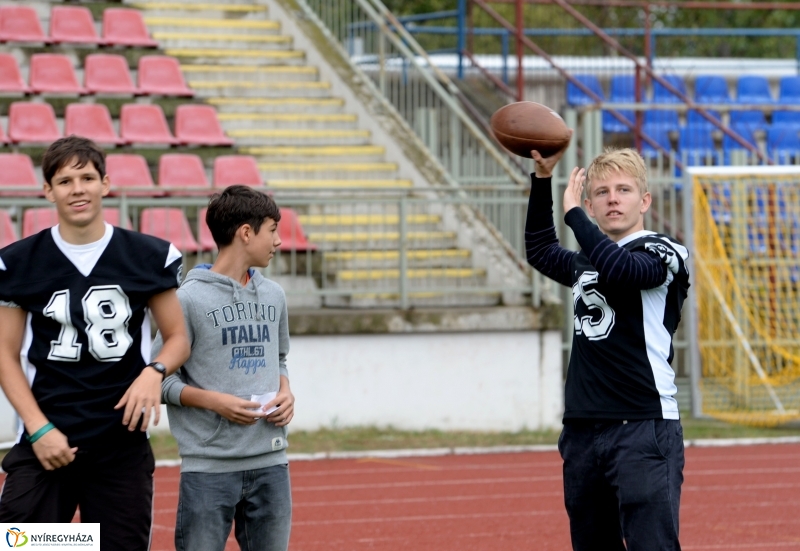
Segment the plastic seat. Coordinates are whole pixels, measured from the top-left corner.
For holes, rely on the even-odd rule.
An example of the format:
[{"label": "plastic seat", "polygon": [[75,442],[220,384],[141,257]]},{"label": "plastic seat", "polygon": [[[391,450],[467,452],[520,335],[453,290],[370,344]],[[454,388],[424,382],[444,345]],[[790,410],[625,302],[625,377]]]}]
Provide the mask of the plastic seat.
[{"label": "plastic seat", "polygon": [[753,130],[765,130],[767,127],[766,119],[764,113],[756,110],[734,111],[730,111],[730,126],[745,126],[749,127]]},{"label": "plastic seat", "polygon": [[138,85],[140,92],[144,94],[186,97],[193,97],[194,93],[186,84],[178,60],[169,56],[152,55],[140,57],[138,65]]},{"label": "plastic seat", "polygon": [[[643,133],[662,147],[666,152],[670,152],[672,148],[669,136],[669,129],[660,125],[655,125],[651,126],[643,126]],[[646,159],[656,158],[664,154],[664,153],[660,151],[645,141],[643,141],[641,154]]]},{"label": "plastic seat", "polygon": [[294,251],[300,252],[317,250],[317,247],[309,242],[305,234],[296,212],[293,209],[287,208],[280,209],[281,219],[278,225],[278,233],[281,240],[281,244],[279,250],[283,252]]},{"label": "plastic seat", "polygon": [[25,6],[0,6],[0,42],[27,42],[50,43],[50,39],[46,37],[42,29],[37,12],[34,8]]},{"label": "plastic seat", "polygon": [[226,136],[218,119],[215,107],[208,105],[187,105],[177,106],[175,114],[175,132],[177,140],[183,144],[214,146],[228,146],[233,145],[234,141]]},{"label": "plastic seat", "polygon": [[143,233],[161,238],[170,242],[181,251],[193,253],[199,251],[200,247],[193,235],[188,221],[183,211],[179,208],[145,208],[141,213],[139,230]]},{"label": "plastic seat", "polygon": [[800,159],[800,137],[797,135],[800,130],[800,126],[790,125],[773,125],[767,129],[767,146],[769,156],[775,161],[780,164],[792,164]]},{"label": "plastic seat", "polygon": [[67,43],[98,44],[102,43],[96,31],[92,13],[88,8],[79,6],[52,6],[50,20],[50,37],[53,43]]},{"label": "plastic seat", "polygon": [[18,240],[17,231],[7,210],[0,210],[0,248],[3,248]]},{"label": "plastic seat", "polygon": [[120,121],[121,119],[120,132],[122,139],[129,143],[168,144],[173,145],[180,143],[172,135],[161,107],[157,105],[131,104],[126,104],[121,107]]},{"label": "plastic seat", "polygon": [[18,65],[13,55],[4,53],[0,54],[0,92],[28,93],[31,91],[23,79]]},{"label": "plastic seat", "polygon": [[90,93],[109,94],[121,94],[132,95],[137,92],[129,72],[127,60],[122,55],[100,54],[93,54],[86,57],[84,68],[84,82],[86,90]]},{"label": "plastic seat", "polygon": [[793,125],[800,126],[800,111],[790,111],[781,110],[777,111],[772,111],[772,124],[777,126],[778,125]]},{"label": "plastic seat", "polygon": [[221,188],[227,187],[231,185],[245,185],[255,187],[261,187],[265,185],[255,158],[250,156],[240,155],[228,155],[215,157],[213,171],[214,187]]},{"label": "plastic seat", "polygon": [[199,223],[198,240],[201,251],[210,251],[218,249],[206,221],[207,208],[203,208],[198,213]]},{"label": "plastic seat", "polygon": [[[597,101],[588,95],[570,81],[567,81],[567,101],[569,105],[574,106],[595,104]],[[599,97],[601,101],[605,101],[605,96],[598,80],[596,76],[592,75],[578,74],[572,76]]]},{"label": "plastic seat", "polygon": [[124,229],[128,229],[132,228],[131,220],[129,219],[126,220],[126,225],[122,226],[120,225],[121,217],[120,210],[117,208],[109,208],[103,207],[103,217],[104,221],[114,226],[119,227],[123,227]]},{"label": "plastic seat", "polygon": [[[731,137],[723,133],[723,159],[725,165],[731,165],[735,151],[746,158],[753,156],[753,153],[737,142]],[[757,142],[754,135],[755,129],[748,125],[738,126],[732,125],[731,129],[742,137],[748,143],[753,147],[757,149]]]},{"label": "plastic seat", "polygon": [[[653,103],[683,103],[683,100],[668,89],[658,81],[653,81]],[[685,83],[682,78],[676,75],[659,75],[660,77],[685,96],[687,96]]]},{"label": "plastic seat", "polygon": [[649,127],[660,126],[670,130],[677,130],[679,126],[678,111],[666,110],[660,110],[652,109],[644,111],[644,125]]},{"label": "plastic seat", "polygon": [[58,215],[55,207],[44,207],[42,208],[34,208],[26,209],[23,215],[22,232],[22,237],[25,238],[40,232],[41,231],[52,227],[58,224]]},{"label": "plastic seat", "polygon": [[695,81],[695,100],[697,103],[710,104],[719,103],[726,104],[731,102],[727,82],[724,77],[712,75],[706,75],[702,76],[698,76]]},{"label": "plastic seat", "polygon": [[742,76],[738,79],[737,86],[737,102],[743,104],[770,104],[774,103],[768,82],[766,78],[762,76]]},{"label": "plastic seat", "polygon": [[54,109],[49,103],[13,102],[9,109],[9,126],[8,131],[9,139],[15,143],[25,142],[30,143],[50,143],[62,137],[57,124]]},{"label": "plastic seat", "polygon": [[697,111],[693,109],[687,112],[687,126],[698,127],[705,127],[713,130],[722,125],[720,113],[714,110],[706,110],[707,113],[717,119],[720,125],[715,125],[710,121],[708,120]]},{"label": "plastic seat", "polygon": [[790,104],[800,104],[800,76],[788,76],[780,78],[779,89],[779,103]]},{"label": "plastic seat", "polygon": [[69,57],[61,54],[35,54],[31,56],[30,65],[29,84],[34,93],[86,94],[86,89],[79,84]]},{"label": "plastic seat", "polygon": [[159,160],[158,179],[158,186],[161,188],[184,188],[195,189],[210,188],[210,184],[207,178],[203,162],[199,156],[191,154],[166,154],[161,156]]},{"label": "plastic seat", "polygon": [[[610,86],[609,101],[613,103],[635,103],[635,79],[633,75],[615,75],[611,77]],[[611,113],[604,111],[602,117],[602,127],[604,132],[629,132],[630,128],[615,118]],[[620,114],[632,123],[635,123],[635,112],[632,110],[618,110]]]},{"label": "plastic seat", "polygon": [[106,8],[103,13],[103,39],[107,44],[126,46],[157,47],[158,43],[150,37],[141,12],[135,9],[119,8]]},{"label": "plastic seat", "polygon": [[[13,187],[32,188],[27,192],[20,192],[19,195],[29,195],[37,193],[41,190],[41,186],[36,176],[33,163],[30,157],[24,154],[10,153],[0,154],[0,189],[8,187]],[[8,195],[8,193],[3,193],[3,195]]]},{"label": "plastic seat", "polygon": [[700,166],[709,164],[711,162],[719,165],[719,155],[714,146],[712,134],[710,129],[699,127],[688,127],[680,128],[679,137],[679,150],[680,156],[684,163],[689,166]]},{"label": "plastic seat", "polygon": [[147,162],[143,156],[135,154],[108,154],[106,161],[106,170],[110,180],[112,191],[120,192],[124,190],[126,194],[143,195],[163,195],[163,193],[155,187]]},{"label": "plastic seat", "polygon": [[99,144],[119,145],[125,143],[117,134],[114,128],[108,108],[103,104],[72,103],[67,106],[65,112],[65,135],[69,136],[73,134],[88,138]]}]

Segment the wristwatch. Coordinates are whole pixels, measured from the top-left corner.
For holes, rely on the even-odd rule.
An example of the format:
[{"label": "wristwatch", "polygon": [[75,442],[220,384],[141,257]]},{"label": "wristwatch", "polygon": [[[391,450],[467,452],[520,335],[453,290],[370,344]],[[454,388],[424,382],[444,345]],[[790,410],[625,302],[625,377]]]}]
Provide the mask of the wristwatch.
[{"label": "wristwatch", "polygon": [[162,375],[162,380],[164,380],[167,374],[167,369],[165,365],[159,362],[155,361],[150,363],[145,367],[151,367]]}]

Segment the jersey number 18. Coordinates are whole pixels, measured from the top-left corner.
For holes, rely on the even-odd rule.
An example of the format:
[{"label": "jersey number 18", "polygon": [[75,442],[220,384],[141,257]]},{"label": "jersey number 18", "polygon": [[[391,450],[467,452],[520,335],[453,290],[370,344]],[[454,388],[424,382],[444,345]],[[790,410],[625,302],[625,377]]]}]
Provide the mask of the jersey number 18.
[{"label": "jersey number 18", "polygon": [[[99,361],[106,362],[120,360],[132,345],[133,340],[128,331],[128,325],[132,315],[129,299],[118,285],[91,286],[82,299],[82,304],[89,350],[93,357]],[[78,342],[78,330],[72,323],[70,313],[70,291],[66,289],[54,293],[42,313],[62,325],[58,340],[51,341],[51,348],[48,356],[49,360],[76,362],[80,359],[82,344]]]}]

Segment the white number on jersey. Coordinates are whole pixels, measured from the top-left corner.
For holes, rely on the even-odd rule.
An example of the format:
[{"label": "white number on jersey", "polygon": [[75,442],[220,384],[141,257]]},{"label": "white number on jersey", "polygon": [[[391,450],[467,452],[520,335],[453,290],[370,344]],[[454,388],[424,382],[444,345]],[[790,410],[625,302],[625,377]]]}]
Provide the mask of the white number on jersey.
[{"label": "white number on jersey", "polygon": [[[82,300],[89,350],[93,357],[99,361],[119,361],[132,345],[133,340],[128,331],[128,324],[132,315],[129,299],[119,286],[92,286]],[[65,361],[78,361],[80,357],[81,345],[78,341],[78,331],[72,324],[69,311],[69,290],[55,292],[43,313],[61,324],[62,328],[58,341],[51,341],[51,349],[47,359]]]},{"label": "white number on jersey", "polygon": [[[586,290],[587,286],[598,283],[598,272],[584,272],[572,288],[574,309],[575,307],[574,327],[577,335],[583,334],[590,340],[601,340],[607,338],[615,324],[615,312],[608,304],[604,296],[595,289]],[[583,301],[589,311],[595,314],[594,310],[599,310],[600,317],[593,321],[594,315],[588,315],[578,318],[577,309],[579,299]]]}]

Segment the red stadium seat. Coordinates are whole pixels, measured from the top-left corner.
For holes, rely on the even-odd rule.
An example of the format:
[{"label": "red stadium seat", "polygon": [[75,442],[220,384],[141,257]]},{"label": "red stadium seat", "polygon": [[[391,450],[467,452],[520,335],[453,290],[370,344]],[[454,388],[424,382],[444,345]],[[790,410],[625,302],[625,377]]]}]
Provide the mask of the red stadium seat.
[{"label": "red stadium seat", "polygon": [[138,92],[129,73],[127,60],[122,55],[100,54],[93,54],[86,57],[84,68],[84,81],[85,87],[89,93],[108,94],[121,94],[132,95]]},{"label": "red stadium seat", "polygon": [[13,102],[9,109],[9,125],[8,132],[10,140],[14,143],[24,142],[29,143],[50,143],[62,137],[57,125],[53,107],[48,103]]},{"label": "red stadium seat", "polygon": [[103,13],[103,38],[105,42],[112,45],[151,47],[157,47],[158,43],[150,37],[141,13],[137,9],[117,8],[106,8]]},{"label": "red stadium seat", "polygon": [[210,251],[218,249],[206,221],[207,208],[204,208],[199,211],[198,216],[200,220],[199,227],[199,246],[202,251]]},{"label": "red stadium seat", "polygon": [[226,136],[217,117],[215,107],[208,105],[192,105],[187,104],[176,107],[175,117],[175,130],[176,138],[183,144],[214,146],[228,146],[233,145],[234,141]]},{"label": "red stadium seat", "polygon": [[50,39],[46,37],[42,29],[37,12],[33,7],[21,6],[5,5],[7,6],[0,6],[0,42],[27,42],[50,43]]},{"label": "red stadium seat", "polygon": [[135,154],[108,154],[106,161],[106,170],[110,180],[112,191],[118,192],[124,190],[126,194],[143,195],[163,195],[163,193],[155,187],[147,162],[143,156]]},{"label": "red stadium seat", "polygon": [[24,81],[21,74],[19,67],[13,55],[4,53],[0,55],[0,92],[9,93],[7,92],[30,93],[30,89]]},{"label": "red stadium seat", "polygon": [[133,104],[122,105],[120,118],[121,122],[120,133],[122,138],[128,143],[169,144],[174,145],[180,143],[171,135],[164,113],[159,105]]},{"label": "red stadium seat", "polygon": [[132,228],[131,220],[127,218],[125,226],[120,226],[120,221],[121,217],[119,208],[107,208],[103,207],[103,215],[104,221],[114,226],[119,227],[123,227],[124,229],[128,229]]},{"label": "red stadium seat", "polygon": [[159,160],[158,183],[159,188],[210,188],[201,157],[191,154],[163,154]]},{"label": "red stadium seat", "polygon": [[53,207],[46,207],[42,208],[31,208],[24,211],[22,233],[23,238],[36,234],[45,229],[55,226],[58,222],[57,210]]},{"label": "red stadium seat", "polygon": [[41,93],[83,94],[87,91],[79,84],[69,57],[61,54],[33,54],[30,61],[29,85],[34,93]]},{"label": "red stadium seat", "polygon": [[318,249],[315,245],[309,243],[296,213],[293,209],[285,208],[280,209],[281,219],[278,225],[278,233],[281,240],[281,244],[279,250],[285,252],[294,250],[298,252],[311,251]]},{"label": "red stadium seat", "polygon": [[[27,192],[20,192],[21,195],[30,195],[41,191],[41,186],[36,176],[31,158],[27,155],[23,154],[9,153],[0,154],[0,189],[9,187],[22,188],[32,188]],[[8,195],[8,193],[3,193],[3,195]]]},{"label": "red stadium seat", "polygon": [[170,242],[182,252],[197,252],[200,248],[191,231],[189,223],[183,211],[178,208],[147,208],[142,210],[139,229],[143,233],[161,238]]},{"label": "red stadium seat", "polygon": [[98,44],[102,43],[96,31],[93,17],[91,12],[88,8],[79,6],[53,6],[51,10],[50,23],[50,37],[53,43],[61,43]]},{"label": "red stadium seat", "polygon": [[178,60],[169,56],[152,55],[140,57],[138,65],[138,86],[141,93],[145,94],[171,96],[190,97],[194,96],[194,92],[186,85]]},{"label": "red stadium seat", "polygon": [[4,248],[14,242],[18,239],[17,232],[9,214],[7,210],[0,210],[0,248]]},{"label": "red stadium seat", "polygon": [[237,184],[255,187],[263,187],[264,183],[255,158],[250,156],[242,155],[228,155],[215,157],[213,172],[214,186],[218,188],[222,188]]},{"label": "red stadium seat", "polygon": [[0,126],[0,144],[6,144],[10,143],[10,140],[6,135],[2,126],[1,124]]},{"label": "red stadium seat", "polygon": [[103,104],[84,104],[74,103],[67,105],[65,112],[65,135],[69,136],[73,134],[88,138],[100,144],[120,145],[126,142],[118,137],[114,128],[108,108]]}]

